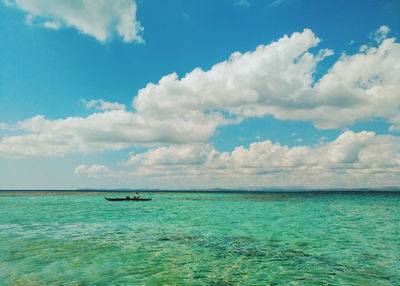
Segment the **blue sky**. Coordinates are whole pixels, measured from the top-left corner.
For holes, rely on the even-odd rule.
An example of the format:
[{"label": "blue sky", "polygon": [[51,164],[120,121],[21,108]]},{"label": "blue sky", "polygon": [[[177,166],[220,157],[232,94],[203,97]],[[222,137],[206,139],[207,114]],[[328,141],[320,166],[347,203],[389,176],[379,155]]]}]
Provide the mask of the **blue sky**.
[{"label": "blue sky", "polygon": [[0,189],[62,189],[87,187],[184,188],[286,186],[327,187],[373,187],[400,185],[400,76],[399,27],[400,3],[396,1],[307,1],[303,0],[249,1],[226,0],[222,1],[89,1],[7,0],[0,4],[1,37],[0,86]]}]

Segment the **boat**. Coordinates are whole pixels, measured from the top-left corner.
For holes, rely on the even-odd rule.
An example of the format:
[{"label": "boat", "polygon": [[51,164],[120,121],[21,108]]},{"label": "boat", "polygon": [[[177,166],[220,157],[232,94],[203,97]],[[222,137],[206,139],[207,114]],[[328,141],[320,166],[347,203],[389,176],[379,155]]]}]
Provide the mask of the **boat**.
[{"label": "boat", "polygon": [[149,201],[153,198],[136,198],[138,199],[128,197],[124,198],[109,198],[105,197],[106,200],[111,201]]}]

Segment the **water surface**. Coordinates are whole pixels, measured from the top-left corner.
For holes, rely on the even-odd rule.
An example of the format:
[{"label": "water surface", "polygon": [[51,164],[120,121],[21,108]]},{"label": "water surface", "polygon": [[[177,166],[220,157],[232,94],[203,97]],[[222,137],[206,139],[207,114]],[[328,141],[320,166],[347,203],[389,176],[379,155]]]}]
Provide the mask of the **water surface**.
[{"label": "water surface", "polygon": [[395,194],[210,194],[188,193],[143,193],[141,197],[154,197],[151,202],[110,202],[103,199],[104,193],[34,193],[0,192],[0,285],[233,285],[400,285],[400,196]]}]

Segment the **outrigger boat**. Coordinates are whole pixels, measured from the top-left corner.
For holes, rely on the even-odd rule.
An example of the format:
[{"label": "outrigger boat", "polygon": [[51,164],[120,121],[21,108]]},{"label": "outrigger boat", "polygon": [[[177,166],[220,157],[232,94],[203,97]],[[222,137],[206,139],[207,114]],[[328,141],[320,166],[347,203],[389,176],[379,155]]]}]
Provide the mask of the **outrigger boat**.
[{"label": "outrigger boat", "polygon": [[124,198],[109,198],[105,197],[106,200],[111,201],[149,201],[153,198],[132,198],[128,197]]}]

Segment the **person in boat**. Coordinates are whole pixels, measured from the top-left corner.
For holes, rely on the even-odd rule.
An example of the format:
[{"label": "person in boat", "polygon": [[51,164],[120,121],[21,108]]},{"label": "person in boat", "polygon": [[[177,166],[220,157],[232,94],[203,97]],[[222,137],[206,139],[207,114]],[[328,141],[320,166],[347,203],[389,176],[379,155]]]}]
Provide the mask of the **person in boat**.
[{"label": "person in boat", "polygon": [[139,194],[137,191],[133,197],[133,199],[139,199]]}]

